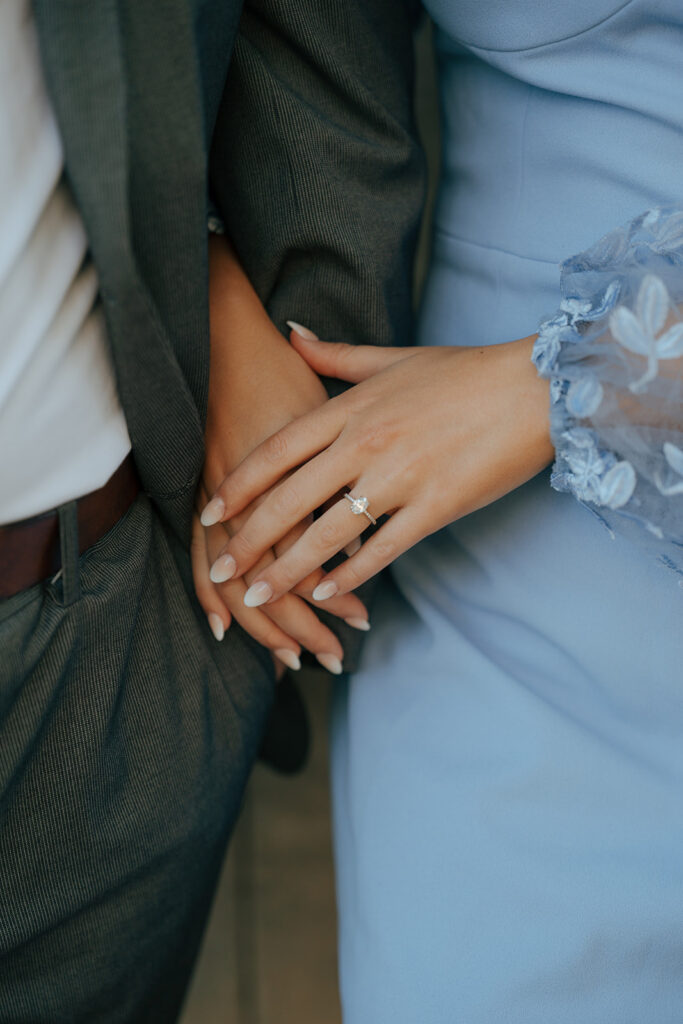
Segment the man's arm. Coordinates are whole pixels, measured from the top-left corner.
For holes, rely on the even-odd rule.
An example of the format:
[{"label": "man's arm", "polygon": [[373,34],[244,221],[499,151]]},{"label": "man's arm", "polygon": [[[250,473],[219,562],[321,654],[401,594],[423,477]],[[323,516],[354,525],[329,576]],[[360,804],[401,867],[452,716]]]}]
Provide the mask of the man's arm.
[{"label": "man's arm", "polygon": [[416,5],[398,0],[247,0],[214,136],[211,164],[211,191],[244,267],[275,324],[282,330],[288,318],[308,325],[321,337],[376,344],[412,343],[412,276],[414,249],[424,195],[424,165],[413,117],[413,34]]}]

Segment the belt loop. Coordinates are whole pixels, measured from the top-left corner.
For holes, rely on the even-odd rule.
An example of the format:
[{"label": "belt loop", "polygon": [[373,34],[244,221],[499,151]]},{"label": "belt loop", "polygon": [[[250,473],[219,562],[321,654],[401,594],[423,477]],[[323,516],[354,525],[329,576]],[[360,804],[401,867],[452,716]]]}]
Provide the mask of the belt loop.
[{"label": "belt loop", "polygon": [[77,506],[77,501],[71,501],[59,507],[59,527],[62,573],[62,590],[64,607],[70,605],[80,598],[79,551],[79,540]]}]

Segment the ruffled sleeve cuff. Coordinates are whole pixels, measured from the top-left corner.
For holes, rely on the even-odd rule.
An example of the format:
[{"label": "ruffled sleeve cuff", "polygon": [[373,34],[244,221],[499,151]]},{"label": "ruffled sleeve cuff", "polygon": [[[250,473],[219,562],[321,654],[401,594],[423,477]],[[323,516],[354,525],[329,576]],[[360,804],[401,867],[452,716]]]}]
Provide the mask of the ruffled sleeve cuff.
[{"label": "ruffled sleeve cuff", "polygon": [[677,549],[676,563],[683,561],[683,329],[680,306],[683,301],[683,207],[653,209],[604,237],[591,249],[561,264],[561,304],[557,313],[541,325],[532,358],[540,375],[551,381],[551,437],[557,453],[550,484],[559,491],[569,492],[598,512],[611,528],[621,520],[634,520]]}]

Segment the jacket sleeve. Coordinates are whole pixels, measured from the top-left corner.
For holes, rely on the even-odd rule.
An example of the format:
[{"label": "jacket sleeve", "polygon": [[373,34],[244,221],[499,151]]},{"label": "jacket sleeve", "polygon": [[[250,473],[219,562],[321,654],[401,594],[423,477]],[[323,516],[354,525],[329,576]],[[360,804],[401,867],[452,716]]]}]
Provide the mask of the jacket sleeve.
[{"label": "jacket sleeve", "polygon": [[416,10],[404,0],[247,0],[215,129],[210,166],[210,193],[247,273],[275,323],[284,331],[287,318],[305,324],[324,339],[396,345],[413,343],[412,279],[414,251],[424,195],[424,162],[413,119],[413,34]]},{"label": "jacket sleeve", "polygon": [[541,375],[551,379],[551,430],[557,456],[551,482],[556,489],[569,492],[593,508],[612,528],[636,522],[660,542],[660,559],[683,576],[683,318],[683,206],[649,210],[599,241],[591,249],[564,262],[561,275],[562,301],[557,314],[541,325],[533,359]]}]

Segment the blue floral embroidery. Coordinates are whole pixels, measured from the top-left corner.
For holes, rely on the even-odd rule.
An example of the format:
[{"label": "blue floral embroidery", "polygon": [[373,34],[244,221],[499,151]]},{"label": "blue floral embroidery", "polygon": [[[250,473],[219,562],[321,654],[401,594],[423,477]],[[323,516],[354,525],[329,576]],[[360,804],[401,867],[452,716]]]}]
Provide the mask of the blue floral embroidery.
[{"label": "blue floral embroidery", "polygon": [[625,306],[620,306],[611,314],[609,322],[612,334],[623,347],[636,354],[647,358],[647,368],[643,376],[629,384],[629,389],[636,394],[657,376],[659,360],[672,359],[683,355],[683,323],[677,323],[661,334],[672,306],[666,287],[659,277],[649,274],[643,280],[638,293],[634,313]]}]

